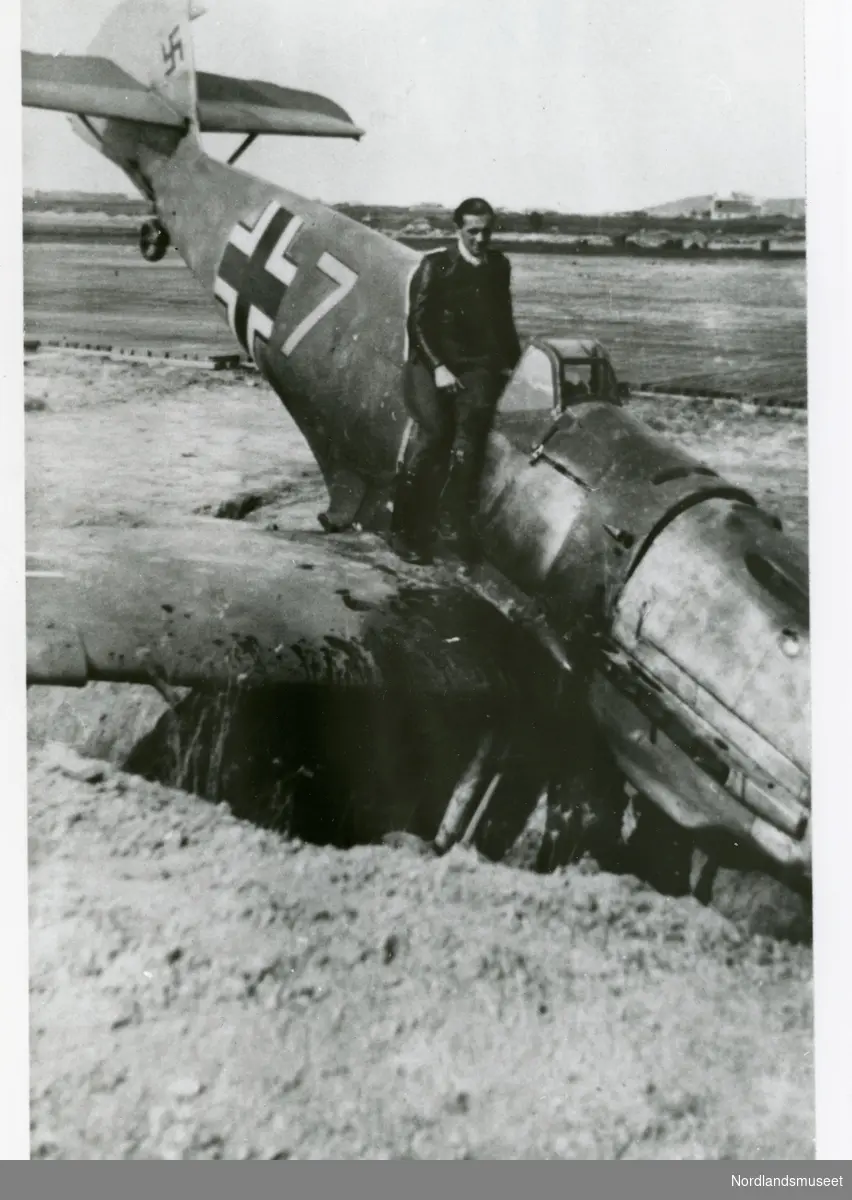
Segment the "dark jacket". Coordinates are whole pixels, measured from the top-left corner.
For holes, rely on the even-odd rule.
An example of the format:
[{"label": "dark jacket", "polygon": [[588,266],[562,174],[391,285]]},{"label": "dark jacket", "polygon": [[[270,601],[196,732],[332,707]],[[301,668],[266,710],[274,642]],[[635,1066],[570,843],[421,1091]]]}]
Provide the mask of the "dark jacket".
[{"label": "dark jacket", "polygon": [[424,363],[431,370],[444,365],[455,373],[482,367],[501,370],[514,367],[521,353],[514,321],[511,294],[511,270],[509,260],[501,253],[491,250],[482,264],[473,267],[455,246],[424,255],[411,281],[408,325],[410,363]]}]

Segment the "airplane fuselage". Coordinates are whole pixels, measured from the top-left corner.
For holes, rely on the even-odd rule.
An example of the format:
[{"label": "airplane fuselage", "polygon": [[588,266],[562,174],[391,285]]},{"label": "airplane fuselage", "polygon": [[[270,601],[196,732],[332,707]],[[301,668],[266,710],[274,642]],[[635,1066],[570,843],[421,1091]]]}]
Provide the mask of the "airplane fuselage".
[{"label": "airplane fuselage", "polygon": [[[610,403],[591,400],[548,418],[532,450],[494,428],[482,482],[479,524],[488,563],[517,591],[534,601],[556,645],[566,645],[593,615],[602,640],[590,674],[590,701],[627,779],[681,825],[696,831],[721,827],[798,874],[810,872],[809,690],[806,572],[797,549],[750,497]],[[141,145],[138,164],[155,197],[158,218],[199,282],[294,419],[324,472],[333,527],[359,526],[381,532],[387,525],[390,489],[410,428],[402,390],[408,286],[420,255],[339,213],[210,158],[191,135],[175,146]]]},{"label": "airplane fuselage", "polygon": [[310,445],[328,482],[341,470],[351,471],[369,485],[387,486],[393,476],[408,419],[402,400],[401,376],[405,350],[405,312],[408,280],[420,257],[416,253],[330,209],[207,157],[189,138],[174,155],[149,165],[159,218],[200,284],[217,304],[239,342],[288,409]]}]

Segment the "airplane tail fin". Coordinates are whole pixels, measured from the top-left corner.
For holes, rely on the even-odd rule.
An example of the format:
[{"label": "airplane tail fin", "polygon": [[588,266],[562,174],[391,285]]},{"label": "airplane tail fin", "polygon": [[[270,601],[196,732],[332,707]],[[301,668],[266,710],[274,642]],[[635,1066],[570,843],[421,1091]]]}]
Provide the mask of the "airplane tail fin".
[{"label": "airplane tail fin", "polygon": [[122,168],[145,194],[152,192],[139,162],[141,145],[169,155],[185,137],[195,137],[204,131],[359,139],[364,133],[340,106],[323,96],[282,87],[263,81],[242,79],[196,71],[190,25],[206,11],[192,0],[121,0],[83,56],[22,53],[23,105],[72,113],[75,132]]},{"label": "airplane tail fin", "polygon": [[123,169],[143,194],[153,197],[152,187],[140,162],[144,146],[168,157],[186,136],[195,137],[199,133],[196,77],[190,23],[204,12],[190,0],[123,0],[108,17],[84,55],[22,53],[22,97],[24,106],[68,112],[75,133]]},{"label": "airplane tail fin", "polygon": [[198,130],[197,91],[191,22],[206,11],[191,0],[124,0],[110,14],[89,48],[88,54],[108,60],[126,72],[157,97],[182,123]]}]

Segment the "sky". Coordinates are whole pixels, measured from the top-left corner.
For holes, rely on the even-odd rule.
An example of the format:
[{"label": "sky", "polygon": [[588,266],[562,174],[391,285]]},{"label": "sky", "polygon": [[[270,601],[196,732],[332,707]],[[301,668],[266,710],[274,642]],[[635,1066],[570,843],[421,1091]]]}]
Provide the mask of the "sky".
[{"label": "sky", "polygon": [[[325,202],[454,203],[464,194],[484,194],[500,207],[596,212],[639,208],[689,195],[739,190],[763,197],[803,196],[805,191],[804,0],[443,0],[311,0],[206,0],[207,14],[192,25],[200,68],[321,92],[341,104],[367,132],[361,143],[261,138],[242,159],[243,168]],[[24,187],[133,192],[122,173],[74,136],[61,113],[24,112]],[[89,44],[115,0],[22,0],[22,44],[25,49],[80,54]],[[209,152],[223,156],[235,145],[234,137],[206,136]]]}]

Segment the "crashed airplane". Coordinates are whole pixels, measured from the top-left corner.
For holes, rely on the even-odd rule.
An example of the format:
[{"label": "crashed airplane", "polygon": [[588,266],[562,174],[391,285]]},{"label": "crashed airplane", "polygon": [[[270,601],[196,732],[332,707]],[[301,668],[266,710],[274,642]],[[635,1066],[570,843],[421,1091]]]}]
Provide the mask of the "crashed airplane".
[{"label": "crashed airplane", "polygon": [[[467,577],[446,562],[428,570],[401,565],[384,547],[393,482],[411,433],[401,391],[408,285],[419,258],[414,251],[325,207],[244,172],[233,164],[259,134],[360,139],[362,132],[339,106],[318,95],[195,71],[190,23],[199,14],[177,0],[124,0],[82,57],[23,53],[23,103],[69,113],[77,132],[125,172],[153,207],[139,237],[143,256],[154,262],[174,247],[297,424],[322,471],[329,497],[319,531],[272,532],[198,518],[176,528],[57,530],[27,548],[28,683],[78,687],[104,680],[272,696],[313,689],[404,704],[405,696],[479,704],[485,736],[441,803],[429,836],[440,850],[466,834],[487,808],[498,773],[494,729],[535,726],[544,774],[569,773],[588,723],[617,767],[622,805],[653,815],[706,864],[725,847],[807,892],[811,871],[808,578],[806,557],[753,497],[628,415],[608,355],[592,337],[530,340],[500,401],[482,482],[478,523],[486,561]],[[245,135],[227,164],[208,157],[200,139],[208,131]]]}]

